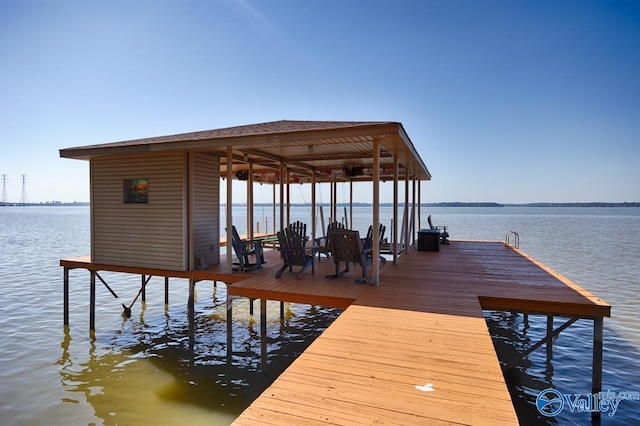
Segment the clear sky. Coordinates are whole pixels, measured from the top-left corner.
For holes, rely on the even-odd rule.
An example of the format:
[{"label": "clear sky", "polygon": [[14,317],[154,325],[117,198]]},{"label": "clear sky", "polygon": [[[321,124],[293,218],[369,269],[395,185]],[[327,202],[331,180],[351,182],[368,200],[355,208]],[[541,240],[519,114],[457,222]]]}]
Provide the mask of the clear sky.
[{"label": "clear sky", "polygon": [[[175,0],[122,1],[0,0],[0,175],[7,174],[8,201],[20,201],[23,175],[27,175],[27,201],[88,201],[88,162],[58,158],[61,148],[278,120],[401,121],[434,178],[423,186],[423,201],[568,202],[593,201],[640,201],[640,1],[512,1],[236,0],[179,1]],[[359,191],[357,201],[369,200],[368,191]],[[392,201],[387,191],[381,201]]]}]

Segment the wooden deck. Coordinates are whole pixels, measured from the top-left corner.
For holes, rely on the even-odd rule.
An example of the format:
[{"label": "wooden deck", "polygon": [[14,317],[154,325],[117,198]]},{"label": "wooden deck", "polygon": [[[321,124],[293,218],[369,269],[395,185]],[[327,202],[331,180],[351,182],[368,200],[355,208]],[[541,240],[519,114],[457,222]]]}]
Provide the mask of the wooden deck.
[{"label": "wooden deck", "polygon": [[324,275],[331,272],[332,262],[325,260],[316,265],[316,274],[305,273],[304,279],[295,281],[292,274],[279,280],[271,279],[271,268],[276,268],[278,261],[269,259],[268,267],[246,280],[232,284],[228,293],[241,296],[306,303],[321,303],[348,308],[236,421],[236,425],[274,424],[519,424],[517,419],[481,309],[506,309],[566,316],[604,317],[610,315],[610,305],[515,249],[507,248],[500,242],[454,241],[439,252],[420,252],[410,249],[396,266],[388,262],[381,267],[381,285],[376,287],[354,284],[358,269],[338,279],[328,281]]},{"label": "wooden deck", "polygon": [[204,271],[176,272],[96,265],[87,258],[66,259],[60,262],[66,269],[81,268],[227,282],[229,295],[345,308],[338,319],[234,421],[236,425],[291,424],[519,424],[481,309],[493,309],[592,318],[610,317],[610,305],[516,249],[506,247],[500,242],[453,241],[438,252],[417,251],[413,246],[400,258],[398,266],[388,262],[380,266],[380,287],[354,283],[361,271],[354,265],[350,273],[333,280],[324,277],[334,271],[333,262],[325,258],[316,264],[315,274],[306,271],[301,280],[295,280],[295,274],[285,271],[281,279],[274,278],[280,263],[277,251],[265,251],[267,262],[261,270],[243,274],[227,274],[221,264]]}]

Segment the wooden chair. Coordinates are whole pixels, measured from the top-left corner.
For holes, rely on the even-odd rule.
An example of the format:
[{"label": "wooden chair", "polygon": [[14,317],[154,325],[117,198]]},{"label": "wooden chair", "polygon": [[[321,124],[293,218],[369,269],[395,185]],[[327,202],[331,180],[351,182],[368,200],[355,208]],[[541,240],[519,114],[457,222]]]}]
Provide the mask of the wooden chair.
[{"label": "wooden chair", "polygon": [[307,225],[299,220],[288,225],[288,229],[289,229],[297,233],[302,237],[303,237],[304,243],[305,246],[309,238],[307,235]]},{"label": "wooden chair", "polygon": [[318,260],[320,260],[321,253],[322,255],[323,253],[326,257],[330,257],[331,250],[330,247],[330,242],[328,237],[330,232],[335,229],[345,229],[343,224],[339,222],[335,221],[328,224],[327,229],[326,236],[316,238],[315,242],[318,247],[317,249],[318,255]]},{"label": "wooden chair", "polygon": [[[367,232],[367,235],[363,241],[363,252],[368,253],[368,260],[371,261],[373,250],[373,225],[370,225]],[[385,225],[379,224],[378,236],[379,238],[379,247],[381,247],[383,242],[386,229]],[[379,254],[379,260],[384,263],[387,260],[383,256]]]},{"label": "wooden chair", "polygon": [[449,234],[447,230],[447,226],[434,226],[432,223],[431,215],[430,214],[427,218],[430,229],[434,230],[438,230],[440,233],[440,240],[441,244],[449,244]]},{"label": "wooden chair", "polygon": [[[366,256],[372,256],[363,249],[362,242],[358,231],[342,229],[334,229],[328,235],[329,242],[331,249],[331,256],[335,265],[335,274],[325,276],[328,278],[336,278],[341,276],[345,273],[350,271],[350,263],[359,264],[362,268],[362,278],[356,280],[357,283],[371,283],[371,278],[367,276],[366,267],[368,261]],[[340,262],[345,262],[345,269],[340,271]]]},{"label": "wooden chair", "polygon": [[[231,245],[239,261],[233,264],[238,266],[233,270],[244,272],[253,269],[260,269],[265,262],[264,260],[263,251],[261,240],[242,240],[239,235],[234,225],[232,228],[232,240]],[[248,258],[251,256],[255,257],[255,262],[250,262]]]},{"label": "wooden chair", "polygon": [[312,273],[315,273],[314,256],[312,252],[309,253],[305,247],[305,239],[298,233],[288,227],[277,233],[279,244],[279,249],[283,262],[283,266],[276,272],[276,278],[280,278],[287,266],[291,272],[293,266],[300,266],[303,268],[296,274],[296,279],[300,279],[303,272],[311,265]]}]

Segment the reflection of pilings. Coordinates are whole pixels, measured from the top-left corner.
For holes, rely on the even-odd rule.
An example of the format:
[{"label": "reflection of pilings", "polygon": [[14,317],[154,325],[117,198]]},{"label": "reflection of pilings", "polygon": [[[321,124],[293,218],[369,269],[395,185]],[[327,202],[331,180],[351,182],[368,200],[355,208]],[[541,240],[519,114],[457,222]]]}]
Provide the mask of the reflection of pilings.
[{"label": "reflection of pilings", "polygon": [[267,318],[266,299],[260,299],[261,329],[261,368],[263,373],[267,373],[267,344],[266,340],[267,330]]},{"label": "reflection of pilings", "polygon": [[69,268],[64,267],[64,273],[63,296],[63,324],[65,327],[65,331],[68,327],[69,323]]},{"label": "reflection of pilings", "polygon": [[63,366],[63,369],[68,366],[72,365],[71,356],[70,358],[69,349],[70,343],[71,341],[70,330],[68,326],[64,326],[64,336],[60,346],[63,350],[61,359],[56,363]]},{"label": "reflection of pilings", "polygon": [[[267,349],[267,299],[260,299],[260,335],[261,369],[263,373],[267,373],[267,358],[268,354]],[[230,366],[232,363],[233,351],[233,297],[228,295],[226,304],[227,306],[227,314],[226,318],[227,322],[227,362]],[[283,322],[284,320],[284,302],[280,302],[280,317]],[[253,315],[253,301],[256,299],[249,299],[250,315]]]},{"label": "reflection of pilings", "polygon": [[169,278],[170,277],[166,276],[164,278],[164,288],[165,292],[164,299],[165,306],[166,308],[169,304]]},{"label": "reflection of pilings", "polygon": [[547,357],[547,361],[550,361],[553,357],[553,337],[552,339],[553,331],[553,324],[554,319],[553,315],[547,315],[547,338],[546,347]]},{"label": "reflection of pilings", "polygon": [[188,311],[188,322],[189,344],[189,350],[192,351],[194,347],[195,331],[195,286],[196,282],[192,277],[189,281]]},{"label": "reflection of pilings", "polygon": [[231,296],[227,295],[227,363],[231,366],[232,360],[233,351],[232,344],[232,302],[233,300]]},{"label": "reflection of pilings", "polygon": [[96,271],[92,270],[90,272],[90,327],[90,331],[95,331],[95,316],[96,294]]}]

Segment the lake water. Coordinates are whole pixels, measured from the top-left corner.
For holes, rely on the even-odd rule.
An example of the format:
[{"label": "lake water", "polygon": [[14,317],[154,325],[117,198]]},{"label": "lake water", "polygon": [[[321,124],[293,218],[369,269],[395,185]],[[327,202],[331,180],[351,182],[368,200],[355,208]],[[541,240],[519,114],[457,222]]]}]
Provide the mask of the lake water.
[{"label": "lake water", "polygon": [[[285,321],[279,319],[279,303],[269,301],[268,328],[269,375],[260,373],[260,327],[249,314],[247,300],[234,301],[234,334],[233,359],[226,360],[226,288],[201,282],[197,287],[195,347],[188,350],[187,281],[172,280],[169,306],[165,310],[163,279],[153,278],[147,288],[147,304],[135,303],[132,319],[123,319],[121,303],[129,304],[136,295],[140,278],[118,274],[100,273],[121,298],[116,299],[98,282],[95,341],[89,337],[88,325],[88,271],[71,271],[70,330],[62,326],[62,258],[89,254],[89,211],[87,207],[0,207],[0,404],[0,425],[72,424],[119,425],[173,425],[187,422],[192,425],[229,424],[260,392],[340,314],[339,310],[286,303]],[[432,214],[435,225],[448,225],[452,238],[503,240],[508,229],[519,232],[521,249],[612,304],[612,317],[605,319],[603,390],[640,391],[640,291],[640,208],[540,208],[506,207],[502,208],[423,208],[423,215]],[[537,393],[552,386],[563,393],[588,394],[591,388],[591,359],[592,321],[582,319],[556,337],[552,360],[547,360],[544,345],[505,375],[522,424],[590,424],[590,414],[572,412],[566,407],[556,418],[544,418],[534,406]],[[496,312],[485,313],[500,359],[505,360],[545,336],[546,317]],[[621,401],[615,416],[602,415],[602,424],[640,424],[640,401]],[[370,209],[359,206],[354,212],[354,227],[364,232],[370,221]],[[295,207],[290,220],[309,218],[309,208]],[[391,210],[382,208],[381,221],[390,227]],[[564,321],[557,317],[556,328]]]}]

